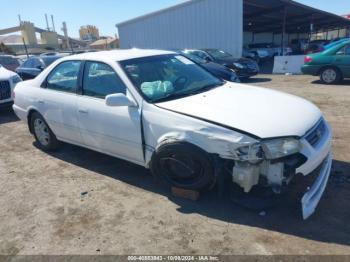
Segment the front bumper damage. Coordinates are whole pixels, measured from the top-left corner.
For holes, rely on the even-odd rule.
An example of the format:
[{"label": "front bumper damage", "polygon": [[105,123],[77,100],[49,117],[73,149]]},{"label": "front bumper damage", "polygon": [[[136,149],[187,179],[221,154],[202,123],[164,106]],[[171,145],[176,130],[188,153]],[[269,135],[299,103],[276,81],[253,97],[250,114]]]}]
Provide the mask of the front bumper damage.
[{"label": "front bumper damage", "polygon": [[275,197],[288,195],[298,200],[301,207],[303,220],[309,218],[315,211],[326,188],[331,172],[332,160],[331,141],[332,137],[331,130],[327,123],[322,118],[305,136],[300,139],[301,149],[299,153],[285,158],[274,160],[264,160],[255,162],[235,160],[232,173],[232,179],[235,184],[240,186],[245,193],[251,193],[257,188],[272,192]]}]

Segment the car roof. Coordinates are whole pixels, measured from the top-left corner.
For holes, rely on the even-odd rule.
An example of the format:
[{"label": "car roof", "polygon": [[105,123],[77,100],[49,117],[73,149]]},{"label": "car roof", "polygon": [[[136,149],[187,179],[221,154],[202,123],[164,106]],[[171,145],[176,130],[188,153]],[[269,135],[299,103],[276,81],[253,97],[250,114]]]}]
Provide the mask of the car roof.
[{"label": "car roof", "polygon": [[138,58],[146,57],[151,56],[171,54],[177,54],[174,52],[170,51],[147,49],[138,49],[134,48],[132,49],[124,49],[108,51],[92,52],[73,55],[66,57],[62,60],[86,60],[109,61],[120,61]]}]

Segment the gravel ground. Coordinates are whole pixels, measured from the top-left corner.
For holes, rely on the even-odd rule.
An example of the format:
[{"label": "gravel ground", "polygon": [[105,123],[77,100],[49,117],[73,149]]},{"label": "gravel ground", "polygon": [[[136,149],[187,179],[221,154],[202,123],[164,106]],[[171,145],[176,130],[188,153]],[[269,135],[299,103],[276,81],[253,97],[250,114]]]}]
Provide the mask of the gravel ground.
[{"label": "gravel ground", "polygon": [[334,131],[334,163],[331,180],[317,211],[308,221],[301,221],[299,210],[290,206],[284,206],[268,210],[264,217],[257,213],[234,205],[228,201],[219,199],[214,191],[204,195],[196,202],[175,198],[157,184],[146,170],[135,165],[85,149],[65,144],[58,153],[46,154],[37,148],[24,123],[18,121],[12,112],[0,111],[0,254],[125,254],[293,254],[350,254],[350,145],[350,82],[335,86],[321,85],[316,78],[305,76],[282,76],[260,75],[248,81],[254,85],[276,89],[301,96],[311,100],[323,110]]}]

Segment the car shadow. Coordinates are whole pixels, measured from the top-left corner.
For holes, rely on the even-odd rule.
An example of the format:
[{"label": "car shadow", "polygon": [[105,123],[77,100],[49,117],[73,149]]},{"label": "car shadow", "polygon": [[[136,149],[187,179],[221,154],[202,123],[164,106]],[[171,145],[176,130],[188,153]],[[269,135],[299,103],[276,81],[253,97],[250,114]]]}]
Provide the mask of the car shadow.
[{"label": "car shadow", "polygon": [[15,114],[12,108],[0,108],[0,124],[4,124],[18,121],[20,120]]},{"label": "car shadow", "polygon": [[243,84],[250,83],[256,83],[269,82],[273,80],[270,78],[255,77],[251,77],[251,78],[241,80],[241,81]]},{"label": "car shadow", "polygon": [[80,167],[134,186],[149,191],[165,196],[171,201],[175,203],[179,206],[178,211],[185,214],[196,213],[212,219],[220,220],[228,223],[244,225],[278,232],[321,242],[350,245],[350,229],[349,225],[350,217],[350,211],[348,203],[350,196],[350,163],[339,161],[334,161],[331,178],[326,191],[315,214],[306,221],[302,220],[301,215],[300,206],[288,203],[267,210],[263,213],[247,209],[237,205],[232,202],[227,198],[219,197],[217,191],[213,190],[202,195],[198,201],[192,201],[175,197],[144,168],[125,161],[121,160],[83,148],[67,144],[63,144],[62,149],[49,155]]},{"label": "car shadow", "polygon": [[[337,86],[342,86],[347,85],[345,86],[350,86],[350,80],[344,80],[339,83],[334,85]],[[326,84],[322,83],[321,80],[316,80],[311,82],[312,84],[325,85],[326,87]]]}]

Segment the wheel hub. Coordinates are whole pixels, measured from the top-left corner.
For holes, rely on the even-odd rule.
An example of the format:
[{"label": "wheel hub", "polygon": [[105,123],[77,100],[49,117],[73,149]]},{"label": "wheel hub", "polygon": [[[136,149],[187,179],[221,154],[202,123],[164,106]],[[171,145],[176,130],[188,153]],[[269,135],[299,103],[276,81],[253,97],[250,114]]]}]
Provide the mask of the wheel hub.
[{"label": "wheel hub", "polygon": [[34,130],[37,137],[39,141],[42,145],[46,146],[49,144],[50,140],[50,136],[48,128],[46,124],[43,120],[39,119],[35,119],[34,124]]}]

